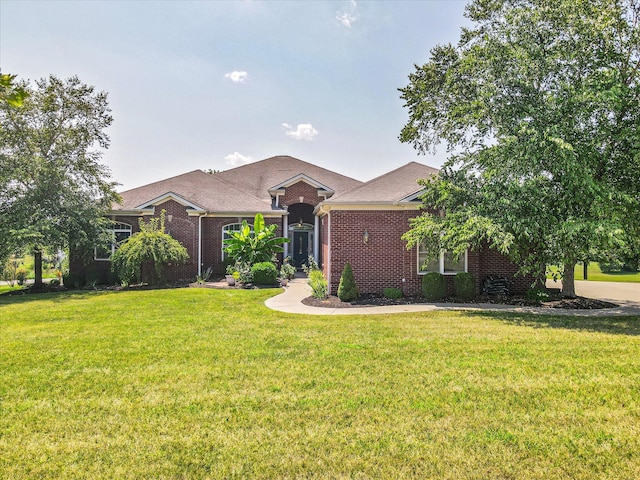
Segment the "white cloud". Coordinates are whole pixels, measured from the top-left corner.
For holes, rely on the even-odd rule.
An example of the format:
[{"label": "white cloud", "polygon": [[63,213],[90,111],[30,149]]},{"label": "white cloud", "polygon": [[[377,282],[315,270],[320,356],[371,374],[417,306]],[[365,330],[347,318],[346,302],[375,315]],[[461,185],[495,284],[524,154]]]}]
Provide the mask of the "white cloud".
[{"label": "white cloud", "polygon": [[285,134],[297,140],[312,140],[318,135],[318,131],[310,124],[298,124],[295,129],[290,125],[286,123],[281,124],[286,130]]},{"label": "white cloud", "polygon": [[355,0],[350,0],[348,9],[341,11],[336,12],[336,19],[338,23],[347,28],[351,28],[351,27],[357,20],[359,15],[358,14],[357,4]]},{"label": "white cloud", "polygon": [[224,158],[227,164],[233,166],[240,166],[249,163],[253,160],[251,156],[245,156],[237,152],[233,152],[235,153],[225,156]]},{"label": "white cloud", "polygon": [[248,77],[248,73],[244,71],[235,71],[225,74],[225,78],[229,78],[232,82],[237,83],[245,83]]}]

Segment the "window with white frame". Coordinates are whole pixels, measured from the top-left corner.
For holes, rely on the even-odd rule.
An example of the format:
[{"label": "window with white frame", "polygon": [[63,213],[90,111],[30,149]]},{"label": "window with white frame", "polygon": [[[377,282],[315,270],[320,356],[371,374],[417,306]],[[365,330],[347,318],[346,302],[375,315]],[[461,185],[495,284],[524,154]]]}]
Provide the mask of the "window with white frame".
[{"label": "window with white frame", "polygon": [[[242,223],[233,223],[235,224],[230,224],[223,226],[222,231],[222,260],[226,259],[228,255],[225,250],[225,240],[231,238],[231,232],[240,231],[242,227]],[[252,232],[253,232],[253,224],[248,224]]]},{"label": "window with white frame", "polygon": [[454,275],[458,273],[467,271],[467,250],[457,258],[451,253],[446,251],[441,252],[439,259],[433,259],[424,264],[428,257],[426,250],[423,245],[420,245],[418,249],[418,259],[417,266],[419,274],[424,274],[430,272],[437,272],[446,275]]},{"label": "window with white frame", "polygon": [[120,222],[113,222],[113,228],[107,230],[107,233],[113,234],[111,245],[104,247],[96,247],[94,250],[94,260],[109,260],[117,248],[132,235],[132,226],[128,224]]}]

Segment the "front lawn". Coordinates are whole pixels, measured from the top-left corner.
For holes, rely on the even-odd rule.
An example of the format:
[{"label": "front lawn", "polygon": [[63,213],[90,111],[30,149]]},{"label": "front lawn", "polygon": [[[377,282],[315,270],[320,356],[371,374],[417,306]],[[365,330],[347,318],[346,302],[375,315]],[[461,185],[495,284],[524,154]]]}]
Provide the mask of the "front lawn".
[{"label": "front lawn", "polygon": [[298,316],[269,311],[262,302],[276,290],[175,289],[150,291],[86,292],[0,297],[0,478],[347,478],[542,479],[639,478],[640,472],[640,318],[575,318],[446,312],[376,316]]},{"label": "front lawn", "polygon": [[[618,282],[625,282],[640,283],[640,272],[618,272],[606,273],[602,272],[597,262],[590,262],[587,271],[587,276],[589,281]],[[584,272],[582,263],[578,263],[575,268],[574,272],[575,280],[584,280]],[[548,271],[547,278],[552,278],[552,273],[560,270],[555,266],[549,266]]]},{"label": "front lawn", "polygon": [[15,291],[23,289],[23,286],[21,286],[16,283],[12,286],[11,286],[7,284],[0,284],[0,294],[6,293],[8,292]]}]

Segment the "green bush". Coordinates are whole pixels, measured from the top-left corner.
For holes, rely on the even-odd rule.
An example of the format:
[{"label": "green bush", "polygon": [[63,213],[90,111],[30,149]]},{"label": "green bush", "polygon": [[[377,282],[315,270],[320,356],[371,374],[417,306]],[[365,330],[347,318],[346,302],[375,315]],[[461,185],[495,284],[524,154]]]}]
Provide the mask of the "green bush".
[{"label": "green bush", "polygon": [[527,290],[525,295],[526,301],[534,303],[539,303],[545,301],[549,299],[549,293],[544,288],[536,287],[532,287]]},{"label": "green bush", "polygon": [[85,283],[85,278],[75,273],[69,273],[63,276],[63,283],[65,287],[70,289],[83,287]]},{"label": "green bush", "polygon": [[455,295],[458,298],[462,300],[472,300],[476,295],[476,287],[474,277],[469,273],[464,272],[460,272],[455,275],[453,280]]},{"label": "green bush", "polygon": [[[112,263],[111,268],[117,275],[121,282],[128,284],[135,282],[147,282],[151,284],[162,282],[162,274],[165,267],[170,264],[183,264],[189,258],[186,248],[165,232],[165,210],[162,210],[159,218],[153,218],[147,223],[139,219],[140,231],[128,238],[115,252],[111,257]],[[87,283],[91,283],[91,280],[87,274]],[[148,265],[154,268],[144,268]]]},{"label": "green bush", "polygon": [[604,273],[615,273],[619,272],[623,269],[624,265],[622,261],[612,258],[605,261],[600,261],[599,264],[600,270]]},{"label": "green bush", "polygon": [[[234,270],[235,263],[236,263],[234,258],[229,256],[227,256],[223,261],[223,272],[226,272],[227,274],[232,274]],[[231,268],[231,273],[229,271]]]},{"label": "green bush", "polygon": [[311,270],[309,273],[309,284],[312,290],[312,296],[316,298],[323,299],[328,296],[328,285],[327,281],[324,277],[322,271],[318,270]]},{"label": "green bush", "polygon": [[403,293],[401,289],[397,288],[390,287],[388,288],[384,288],[383,291],[383,295],[385,298],[392,299],[398,299],[403,297]]},{"label": "green bush", "polygon": [[15,274],[18,285],[24,285],[26,281],[27,277],[27,270],[23,267],[18,267]]},{"label": "green bush", "polygon": [[315,259],[313,255],[309,255],[306,262],[303,262],[302,266],[302,270],[303,270],[305,274],[309,275],[311,271],[315,270],[319,270],[319,266]]},{"label": "green bush", "polygon": [[271,262],[259,262],[252,266],[251,270],[253,277],[253,282],[258,285],[275,285],[277,282],[277,276],[278,274],[276,266]]},{"label": "green bush", "polygon": [[280,270],[280,276],[281,278],[290,280],[294,278],[295,277],[296,269],[290,262],[290,257],[286,257],[284,260]]},{"label": "green bush", "polygon": [[343,302],[355,300],[359,295],[359,291],[357,286],[355,280],[352,269],[349,262],[347,262],[344,267],[341,276],[337,292],[337,295]]},{"label": "green bush", "polygon": [[422,279],[422,294],[424,298],[431,301],[440,300],[446,295],[446,286],[444,276],[437,272],[431,272],[424,275]]}]

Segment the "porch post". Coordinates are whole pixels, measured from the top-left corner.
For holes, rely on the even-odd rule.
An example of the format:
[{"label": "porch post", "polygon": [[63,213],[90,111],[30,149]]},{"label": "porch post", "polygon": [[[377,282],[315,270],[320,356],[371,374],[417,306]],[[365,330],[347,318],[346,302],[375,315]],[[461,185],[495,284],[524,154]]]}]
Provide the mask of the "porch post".
[{"label": "porch post", "polygon": [[[283,230],[282,237],[288,238],[288,215],[283,215]],[[285,259],[289,254],[289,243],[287,242],[285,243],[284,244],[284,250],[283,254]]]},{"label": "porch post", "polygon": [[319,217],[316,215],[314,218],[314,244],[313,246],[314,258],[318,263],[319,255]]}]

